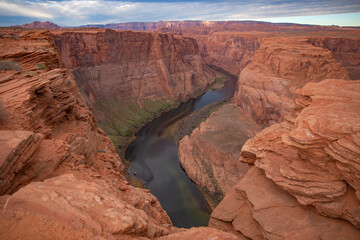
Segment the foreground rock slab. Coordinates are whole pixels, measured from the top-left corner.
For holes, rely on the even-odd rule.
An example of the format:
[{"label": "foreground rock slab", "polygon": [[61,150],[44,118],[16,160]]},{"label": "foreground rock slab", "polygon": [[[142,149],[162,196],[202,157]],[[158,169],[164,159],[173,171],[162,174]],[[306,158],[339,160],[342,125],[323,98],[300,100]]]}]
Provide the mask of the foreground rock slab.
[{"label": "foreground rock slab", "polygon": [[[71,174],[68,174],[49,179],[42,182],[34,182],[22,188],[17,192],[10,196],[3,196],[0,202],[5,203],[2,208],[2,212],[6,217],[1,218],[1,226],[8,225],[17,225],[21,226],[32,217],[47,220],[48,224],[36,224],[37,231],[42,232],[46,232],[49,224],[53,228],[57,228],[57,225],[64,226],[72,232],[78,232],[89,238],[92,236],[100,235],[108,239],[114,239],[113,235],[120,234],[135,234],[150,237],[158,236],[168,233],[166,224],[162,227],[155,224],[147,215],[145,211],[136,208],[127,203],[121,195],[127,194],[118,189],[114,189],[103,180],[91,181],[80,180]],[[22,230],[29,235],[28,229],[14,229],[2,228],[1,235],[11,237],[20,236]],[[23,215],[26,217],[11,217],[12,214],[19,215]],[[153,198],[151,199],[144,199],[144,201],[157,201]],[[36,238],[36,231],[32,237]]]},{"label": "foreground rock slab", "polygon": [[232,190],[217,207],[212,214],[209,226],[232,232],[237,235],[244,236],[250,239],[353,239],[358,239],[360,236],[360,231],[349,223],[338,219],[327,218],[317,214],[308,208],[303,206],[293,197],[285,191],[280,189],[274,182],[266,177],[263,171],[253,166],[243,178]]}]

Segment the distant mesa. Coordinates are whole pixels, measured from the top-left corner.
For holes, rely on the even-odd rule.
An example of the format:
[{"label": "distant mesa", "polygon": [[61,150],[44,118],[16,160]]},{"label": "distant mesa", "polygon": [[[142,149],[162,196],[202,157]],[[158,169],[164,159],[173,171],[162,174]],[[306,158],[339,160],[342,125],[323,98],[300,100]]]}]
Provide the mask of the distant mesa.
[{"label": "distant mesa", "polygon": [[[290,27],[292,30],[309,31],[331,31],[342,27],[336,26],[326,26],[302,24],[290,23],[275,23],[259,21],[196,21],[187,20],[183,21],[169,21],[147,22],[128,22],[104,24],[90,24],[78,26],[72,26],[75,28],[101,28],[121,30],[148,31],[154,31],[154,30],[168,33],[172,29],[179,35],[183,35],[176,31],[180,29],[202,29],[202,31],[209,31],[213,30],[222,31],[252,31],[256,30],[269,32],[274,31],[288,31]],[[36,29],[59,29],[63,28],[56,24],[48,21],[45,22],[35,21],[34,22],[21,25],[11,26],[14,27],[18,27]]]},{"label": "distant mesa", "polygon": [[47,21],[46,22],[34,21],[34,22],[26,24],[21,25],[20,27],[24,28],[35,29],[58,29],[62,28],[58,25],[54,23]]}]

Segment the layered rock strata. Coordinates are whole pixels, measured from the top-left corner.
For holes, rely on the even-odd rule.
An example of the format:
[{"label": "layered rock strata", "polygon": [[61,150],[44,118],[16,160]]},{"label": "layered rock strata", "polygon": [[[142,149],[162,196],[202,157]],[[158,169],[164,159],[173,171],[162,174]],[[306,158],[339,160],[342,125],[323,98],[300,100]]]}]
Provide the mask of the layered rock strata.
[{"label": "layered rock strata", "polygon": [[330,50],[333,54],[335,58],[342,66],[348,72],[350,79],[356,80],[360,79],[360,40],[357,38],[332,37],[317,37],[315,38],[309,38],[308,41],[311,44],[315,46],[324,48]]},{"label": "layered rock strata", "polygon": [[300,95],[296,101],[296,106],[292,114],[287,116],[284,122],[268,127],[246,142],[242,149],[240,160],[253,166],[224,199],[213,212],[209,225],[221,229],[234,232],[239,235],[252,239],[356,239],[360,237],[360,215],[359,180],[360,146],[359,142],[360,96],[360,81],[351,81],[331,79],[315,83],[309,83],[296,92]]},{"label": "layered rock strata", "polygon": [[261,46],[255,54],[251,61],[240,74],[239,77],[236,91],[234,95],[234,103],[239,106],[253,118],[257,123],[267,125],[282,121],[285,116],[290,113],[295,105],[294,100],[296,96],[295,92],[297,88],[303,87],[308,82],[317,82],[327,78],[332,78],[349,79],[348,74],[346,72],[334,58],[329,50],[308,44],[306,39],[296,38],[268,38],[262,42]]},{"label": "layered rock strata", "polygon": [[131,129],[138,126],[158,112],[174,105],[178,102],[184,101],[204,90],[215,78],[214,72],[203,63],[195,40],[191,38],[179,37],[169,34],[123,31],[119,32],[111,30],[99,30],[87,31],[75,31],[55,32],[54,38],[60,50],[62,61],[65,67],[71,70],[89,106],[95,110],[95,114],[101,125],[108,134],[125,136],[131,133]]},{"label": "layered rock strata", "polygon": [[123,166],[111,141],[97,125],[79,90],[73,77],[60,63],[57,50],[49,31],[38,31],[4,30],[0,42],[0,189],[0,239],[152,239],[171,234],[169,238],[189,239],[194,238],[204,239],[208,236],[227,239],[235,239],[234,235],[210,228],[195,228],[188,230],[175,228],[155,197],[147,190],[133,187],[127,182],[122,174]]},{"label": "layered rock strata", "polygon": [[180,141],[178,151],[180,163],[185,170],[187,174],[206,194],[213,206],[216,206],[237,182],[244,176],[248,169],[248,164],[244,163],[238,161],[241,149],[246,140],[254,136],[261,129],[258,125],[242,111],[233,104],[226,104],[214,112],[207,120],[200,124],[199,128],[194,129],[190,136],[186,136]]},{"label": "layered rock strata", "polygon": [[238,76],[242,69],[244,69],[251,60],[256,51],[260,46],[262,34],[255,35],[232,32],[212,32],[207,35],[198,35],[193,37],[197,40],[199,45],[200,53],[205,62],[207,63],[223,69],[232,74]]},{"label": "layered rock strata", "polygon": [[0,40],[0,61],[1,65],[0,78],[1,119],[0,126],[0,184],[2,216],[0,220],[0,238],[12,239],[27,238],[79,238],[88,239],[95,236],[113,239],[134,235],[152,238],[168,234],[171,226],[171,221],[155,197],[146,190],[131,187],[122,175],[123,166],[111,142],[101,129],[97,128],[95,120],[84,101],[71,74],[60,65],[57,50],[50,33],[46,31],[2,31],[3,36]]}]

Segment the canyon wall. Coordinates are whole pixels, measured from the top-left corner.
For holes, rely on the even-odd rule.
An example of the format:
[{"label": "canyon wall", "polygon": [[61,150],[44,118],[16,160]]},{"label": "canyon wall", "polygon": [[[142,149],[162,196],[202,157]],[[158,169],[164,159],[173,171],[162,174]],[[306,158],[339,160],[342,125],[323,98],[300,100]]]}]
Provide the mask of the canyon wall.
[{"label": "canyon wall", "polygon": [[56,47],[49,32],[45,31],[2,31],[0,42],[0,158],[0,201],[2,212],[0,220],[0,239],[16,239],[23,238],[32,239],[67,238],[88,239],[94,237],[112,239],[134,235],[152,238],[168,234],[172,225],[169,218],[155,197],[146,190],[131,187],[122,175],[123,166],[109,138],[97,126],[94,118],[86,104],[71,74],[61,66]]},{"label": "canyon wall", "polygon": [[330,79],[315,83],[308,83],[296,92],[300,95],[296,101],[296,105],[292,113],[286,117],[284,122],[268,127],[246,142],[242,149],[240,161],[253,165],[250,169],[218,206],[213,212],[209,225],[221,229],[252,239],[356,239],[360,237],[359,211],[360,201],[359,193],[360,149],[359,141],[360,97],[360,81],[354,81],[335,79]]},{"label": "canyon wall", "polygon": [[356,80],[360,79],[360,40],[357,38],[347,38],[325,37],[318,37],[316,38],[309,38],[307,42],[315,46],[321,47],[330,50],[333,54],[334,57],[342,66],[348,72],[350,79]]},{"label": "canyon wall", "polygon": [[204,61],[208,64],[210,64],[225,70],[233,75],[238,76],[241,71],[251,60],[256,50],[259,48],[261,40],[261,33],[260,36],[255,35],[238,33],[234,32],[213,32],[206,35],[200,35],[194,36],[198,43],[201,55]]},{"label": "canyon wall", "polygon": [[111,30],[93,30],[95,31],[54,32],[54,39],[61,52],[61,58],[65,67],[71,70],[89,106],[94,110],[96,118],[100,121],[100,125],[110,135],[120,135],[125,136],[132,133],[132,129],[142,124],[157,113],[175,105],[179,102],[184,101],[198,94],[214,81],[215,75],[214,71],[205,65],[202,60],[195,40],[191,38],[174,36],[170,34],[125,31],[119,32]]},{"label": "canyon wall", "polygon": [[179,160],[188,175],[203,191],[214,208],[238,181],[244,176],[248,169],[248,164],[244,163],[238,161],[241,149],[246,140],[254,136],[261,128],[239,108],[232,104],[226,104],[218,109],[188,136],[186,136],[180,141],[178,150]]},{"label": "canyon wall", "polygon": [[282,121],[285,115],[289,114],[294,106],[295,93],[296,89],[302,87],[308,82],[317,82],[327,78],[332,78],[349,79],[348,74],[333,57],[332,53],[328,50],[308,44],[305,38],[266,38],[262,43],[260,47],[252,59],[251,63],[240,73],[236,91],[234,95],[234,103],[250,115],[257,123],[267,125]]},{"label": "canyon wall", "polygon": [[190,31],[196,30],[202,33],[212,31],[255,31],[272,32],[276,31],[281,32],[300,32],[302,33],[312,31],[349,31],[358,30],[358,28],[350,28],[334,26],[326,26],[302,24],[284,23],[275,23],[256,21],[160,21],[156,22],[134,22],[120,23],[108,24],[86,25],[80,27],[91,27],[124,30],[147,31],[159,30],[163,32],[163,28],[167,31],[173,29],[179,33],[183,33],[190,29]]}]

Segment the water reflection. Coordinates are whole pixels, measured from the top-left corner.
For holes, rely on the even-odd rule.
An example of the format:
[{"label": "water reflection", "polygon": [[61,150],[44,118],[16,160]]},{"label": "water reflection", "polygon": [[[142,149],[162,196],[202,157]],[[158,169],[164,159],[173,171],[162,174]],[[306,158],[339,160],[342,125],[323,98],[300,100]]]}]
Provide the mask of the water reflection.
[{"label": "water reflection", "polygon": [[224,88],[217,90],[210,90],[200,97],[189,101],[180,105],[177,109],[164,113],[158,118],[149,123],[141,129],[137,136],[137,139],[131,143],[126,152],[126,158],[132,162],[128,171],[132,176],[136,171],[136,178],[143,183],[160,202],[173,222],[174,226],[181,227],[206,226],[210,217],[211,209],[198,188],[187,176],[180,166],[178,156],[176,143],[171,139],[162,135],[168,126],[195,111],[209,104],[233,95],[236,80],[230,80],[225,83]]}]

